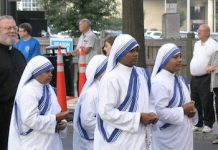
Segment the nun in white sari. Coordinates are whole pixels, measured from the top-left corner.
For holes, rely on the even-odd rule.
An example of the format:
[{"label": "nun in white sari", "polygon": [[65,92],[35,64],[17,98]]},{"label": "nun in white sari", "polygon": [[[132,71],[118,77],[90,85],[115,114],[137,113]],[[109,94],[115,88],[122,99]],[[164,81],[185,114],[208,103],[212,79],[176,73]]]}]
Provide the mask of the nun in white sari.
[{"label": "nun in white sari", "polygon": [[149,80],[149,76],[147,72],[144,68],[135,67],[134,65],[137,63],[138,51],[138,44],[136,40],[129,35],[125,34],[120,34],[115,40],[112,47],[111,54],[110,52],[106,73],[101,80],[100,84],[99,95],[98,115],[97,117],[98,123],[96,127],[95,133],[94,146],[94,150],[143,150],[150,147],[149,138],[146,139],[146,135],[149,137],[150,136],[149,129],[147,125],[151,123],[155,123],[157,121],[157,117],[155,113],[150,113],[149,92],[150,83]]},{"label": "nun in white sari", "polygon": [[188,85],[185,79],[181,76],[177,75],[177,71],[181,70],[182,64],[181,51],[176,45],[168,43],[164,45],[159,49],[153,70],[151,80],[151,99],[155,104],[155,109],[159,118],[159,120],[155,126],[153,131],[152,140],[152,150],[193,150],[193,134],[192,130],[193,124],[197,123],[198,118],[194,104],[191,100]]},{"label": "nun in white sari", "polygon": [[106,69],[107,63],[107,57],[103,55],[95,55],[90,61],[88,65],[86,70],[86,74],[87,80],[84,86],[80,96],[78,100],[74,114],[73,127],[74,125],[73,142],[73,150],[93,150],[94,132],[96,126],[97,120],[96,118],[97,114],[97,106],[98,100],[99,84],[100,80]]},{"label": "nun in white sari", "polygon": [[61,109],[58,103],[56,95],[53,89],[49,84],[52,77],[52,73],[51,72],[54,68],[51,63],[48,59],[42,56],[36,56],[28,63],[24,71],[18,86],[13,109],[10,127],[8,147],[8,150],[63,150],[62,146],[62,142],[60,137],[66,133],[66,122],[61,121],[67,117],[67,112],[61,112]]}]

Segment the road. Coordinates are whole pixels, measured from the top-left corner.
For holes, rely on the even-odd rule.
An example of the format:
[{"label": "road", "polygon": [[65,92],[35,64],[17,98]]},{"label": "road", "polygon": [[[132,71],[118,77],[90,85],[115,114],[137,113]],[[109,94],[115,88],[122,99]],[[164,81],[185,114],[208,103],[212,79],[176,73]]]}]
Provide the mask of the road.
[{"label": "road", "polygon": [[[194,146],[194,150],[218,150],[218,145],[212,145],[210,142],[206,141],[208,142],[204,141],[195,141]],[[72,132],[72,130],[69,130],[68,135],[69,136],[65,139],[63,141],[64,150],[72,150],[72,135],[73,137]]]}]

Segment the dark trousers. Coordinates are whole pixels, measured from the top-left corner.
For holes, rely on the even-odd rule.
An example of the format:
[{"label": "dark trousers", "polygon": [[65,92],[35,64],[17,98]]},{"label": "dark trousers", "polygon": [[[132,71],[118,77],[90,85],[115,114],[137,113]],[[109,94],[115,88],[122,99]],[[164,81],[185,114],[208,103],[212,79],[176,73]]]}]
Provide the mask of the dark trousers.
[{"label": "dark trousers", "polygon": [[195,105],[198,111],[199,120],[196,126],[201,127],[204,125],[208,126],[212,128],[213,125],[215,121],[214,109],[213,104],[213,94],[210,90],[210,75],[206,75],[202,76],[198,76],[200,77],[192,76],[191,83],[191,99],[195,101]]},{"label": "dark trousers", "polygon": [[214,88],[213,90],[215,95],[215,102],[216,114],[218,120],[218,88]]},{"label": "dark trousers", "polygon": [[10,104],[6,102],[2,103],[0,101],[0,116],[1,114],[0,119],[0,150],[7,150],[8,142],[9,129],[11,116],[13,104]]}]

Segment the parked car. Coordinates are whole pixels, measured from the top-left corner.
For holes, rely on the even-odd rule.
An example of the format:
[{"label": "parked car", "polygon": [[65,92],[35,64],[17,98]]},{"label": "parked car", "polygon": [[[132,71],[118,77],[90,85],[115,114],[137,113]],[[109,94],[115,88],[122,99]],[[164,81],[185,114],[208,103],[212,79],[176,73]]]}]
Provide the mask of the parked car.
[{"label": "parked car", "polygon": [[161,39],[162,33],[161,31],[148,31],[144,33],[144,36],[149,36],[154,39]]}]

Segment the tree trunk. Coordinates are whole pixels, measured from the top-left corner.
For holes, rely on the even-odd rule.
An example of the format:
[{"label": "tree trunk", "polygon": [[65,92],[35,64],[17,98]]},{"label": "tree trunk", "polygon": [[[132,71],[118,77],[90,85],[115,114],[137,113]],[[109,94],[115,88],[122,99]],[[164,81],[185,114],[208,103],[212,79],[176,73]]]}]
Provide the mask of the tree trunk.
[{"label": "tree trunk", "polygon": [[139,61],[138,65],[142,67],[146,67],[145,53],[145,49],[144,30],[144,21],[143,4],[143,0],[123,0],[122,4],[123,10],[122,12],[123,16],[123,33],[126,33],[132,35],[138,42],[140,46],[139,57]]}]

